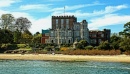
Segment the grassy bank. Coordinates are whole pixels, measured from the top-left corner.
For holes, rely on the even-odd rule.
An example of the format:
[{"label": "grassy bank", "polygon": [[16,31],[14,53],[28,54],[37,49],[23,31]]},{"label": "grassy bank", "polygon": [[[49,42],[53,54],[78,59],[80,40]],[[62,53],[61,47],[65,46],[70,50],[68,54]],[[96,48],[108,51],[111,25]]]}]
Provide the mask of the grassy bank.
[{"label": "grassy bank", "polygon": [[130,51],[127,51],[123,52],[120,50],[113,50],[115,49],[107,50],[100,50],[96,48],[97,49],[93,48],[89,49],[88,48],[84,49],[74,49],[71,47],[62,47],[59,49],[55,49],[55,51],[49,49],[51,49],[55,48],[50,46],[48,47],[43,48],[45,49],[41,48],[33,48],[30,46],[26,44],[2,44],[1,46],[1,50],[4,51],[0,53],[4,53],[19,54],[24,54],[22,53],[27,54],[33,53],[44,54],[49,54],[53,53],[57,54],[72,55],[118,55],[123,54],[130,55]]},{"label": "grassy bank", "polygon": [[[3,52],[5,53],[18,54],[31,54],[35,53],[40,54],[52,54],[53,53],[58,54],[71,55],[120,55],[123,53],[119,50],[78,50],[80,49],[76,50],[72,50],[58,51],[54,51],[40,50],[35,50],[37,51],[32,50],[28,50],[24,49],[26,50],[10,50]],[[125,52],[122,54],[130,55],[130,52]]]}]

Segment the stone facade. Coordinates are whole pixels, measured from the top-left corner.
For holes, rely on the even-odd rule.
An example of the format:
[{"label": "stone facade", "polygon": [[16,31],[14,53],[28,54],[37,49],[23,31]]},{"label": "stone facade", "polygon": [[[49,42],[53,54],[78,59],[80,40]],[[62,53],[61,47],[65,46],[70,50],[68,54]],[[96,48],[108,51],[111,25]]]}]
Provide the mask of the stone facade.
[{"label": "stone facade", "polygon": [[83,39],[88,41],[89,43],[89,35],[88,24],[86,20],[84,20],[81,22],[77,22],[77,18],[73,16],[52,16],[52,27],[49,31],[49,39],[48,39],[50,43],[61,44],[70,44],[74,43],[74,42],[76,39],[79,40]]},{"label": "stone facade", "polygon": [[74,16],[52,16],[52,28],[47,31],[46,30],[44,31],[43,29],[42,33],[43,31],[45,35],[46,33],[48,33],[46,34],[50,36],[44,36],[43,34],[43,37],[41,38],[45,39],[41,41],[44,41],[41,43],[48,43],[63,44],[73,44],[75,40],[79,40],[78,41],[82,40],[86,40],[89,44],[94,45],[100,45],[98,44],[102,41],[108,40],[109,42],[110,38],[110,31],[109,29],[105,29],[102,31],[90,30],[89,32],[88,26],[88,22],[86,20],[80,21],[82,22],[77,22],[77,18]]},{"label": "stone facade", "polygon": [[103,31],[97,30],[90,30],[89,32],[90,40],[90,44],[94,46],[95,46],[99,45],[101,41],[106,41],[106,40],[110,41],[110,36],[111,30],[109,29],[104,29]]}]

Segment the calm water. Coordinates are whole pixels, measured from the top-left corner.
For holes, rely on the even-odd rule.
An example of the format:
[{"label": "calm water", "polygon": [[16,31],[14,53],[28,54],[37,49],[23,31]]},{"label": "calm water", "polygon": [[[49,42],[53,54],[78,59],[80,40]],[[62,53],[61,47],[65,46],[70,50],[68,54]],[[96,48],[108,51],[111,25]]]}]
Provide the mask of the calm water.
[{"label": "calm water", "polygon": [[102,62],[64,62],[48,61],[29,61],[13,60],[0,60],[0,74],[130,74],[130,63],[111,63],[109,62],[110,63]]}]

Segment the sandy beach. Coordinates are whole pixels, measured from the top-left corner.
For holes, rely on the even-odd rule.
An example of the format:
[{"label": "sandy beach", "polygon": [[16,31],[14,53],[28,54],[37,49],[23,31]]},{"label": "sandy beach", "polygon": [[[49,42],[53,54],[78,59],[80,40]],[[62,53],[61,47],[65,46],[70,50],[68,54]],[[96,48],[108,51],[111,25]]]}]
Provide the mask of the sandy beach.
[{"label": "sandy beach", "polygon": [[54,61],[94,61],[109,62],[129,62],[130,64],[130,56],[124,55],[117,55],[113,56],[107,55],[98,55],[94,56],[84,55],[69,55],[55,54],[56,55],[50,54],[23,54],[25,55],[19,54],[0,54],[0,58],[1,60],[5,59],[18,60],[39,60]]}]

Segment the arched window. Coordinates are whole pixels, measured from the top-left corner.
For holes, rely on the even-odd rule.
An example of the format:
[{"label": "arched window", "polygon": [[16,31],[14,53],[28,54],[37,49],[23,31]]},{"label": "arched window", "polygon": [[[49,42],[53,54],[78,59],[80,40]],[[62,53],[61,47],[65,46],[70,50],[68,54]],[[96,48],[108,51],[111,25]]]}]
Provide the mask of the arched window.
[{"label": "arched window", "polygon": [[51,42],[53,43],[53,39]]},{"label": "arched window", "polygon": [[70,44],[70,39],[69,42]]}]

